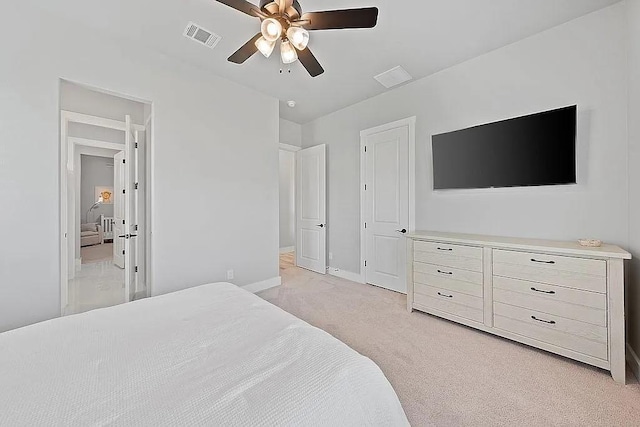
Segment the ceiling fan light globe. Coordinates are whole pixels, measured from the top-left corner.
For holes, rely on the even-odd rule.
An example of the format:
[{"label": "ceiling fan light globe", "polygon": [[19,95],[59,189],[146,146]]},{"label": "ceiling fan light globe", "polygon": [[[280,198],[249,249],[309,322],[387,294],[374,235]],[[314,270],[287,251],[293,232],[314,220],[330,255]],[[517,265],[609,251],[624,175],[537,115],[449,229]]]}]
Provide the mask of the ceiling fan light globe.
[{"label": "ceiling fan light globe", "polygon": [[277,20],[273,18],[267,18],[262,22],[261,27],[261,31],[262,35],[266,40],[270,42],[274,42],[278,40],[282,34],[283,30],[281,23]]},{"label": "ceiling fan light globe", "polygon": [[274,50],[276,43],[275,41],[269,41],[264,38],[265,37],[260,37],[256,42],[255,44],[258,50],[267,58],[269,58]]},{"label": "ceiling fan light globe", "polygon": [[281,45],[281,59],[284,64],[290,64],[298,60],[298,56],[296,50],[288,40],[284,40]]},{"label": "ceiling fan light globe", "polygon": [[290,27],[287,31],[287,37],[293,46],[299,50],[304,50],[308,45],[310,36],[308,31],[303,28],[297,27]]}]

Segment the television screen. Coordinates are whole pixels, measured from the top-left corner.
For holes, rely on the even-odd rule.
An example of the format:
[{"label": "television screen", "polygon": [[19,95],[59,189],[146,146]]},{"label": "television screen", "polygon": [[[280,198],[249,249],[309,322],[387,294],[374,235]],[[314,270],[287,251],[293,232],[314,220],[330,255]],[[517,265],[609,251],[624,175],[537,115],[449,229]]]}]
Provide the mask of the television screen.
[{"label": "television screen", "polygon": [[576,134],[577,106],[571,106],[559,109],[483,125],[438,135],[432,137],[434,189],[459,189],[576,184]]}]

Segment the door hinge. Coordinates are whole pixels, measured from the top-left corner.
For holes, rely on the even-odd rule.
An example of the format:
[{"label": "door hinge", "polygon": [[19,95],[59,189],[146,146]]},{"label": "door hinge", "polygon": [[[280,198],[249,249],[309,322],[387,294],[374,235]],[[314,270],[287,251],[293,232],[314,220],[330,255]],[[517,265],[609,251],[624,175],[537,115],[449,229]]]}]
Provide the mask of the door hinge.
[{"label": "door hinge", "polygon": [[126,190],[124,188],[122,191],[122,194],[126,194]]},{"label": "door hinge", "polygon": [[364,146],[364,151],[366,154],[367,150],[367,146]]},{"label": "door hinge", "polygon": [[122,220],[122,224],[125,225],[125,220]]},{"label": "door hinge", "polygon": [[136,150],[138,148],[138,144],[136,141],[135,146]]},{"label": "door hinge", "polygon": [[364,185],[364,189],[366,192],[367,188],[367,184]]},{"label": "door hinge", "polygon": [[365,259],[364,264],[365,268],[367,266],[367,262]]},{"label": "door hinge", "polygon": [[134,186],[135,190],[138,190],[139,188],[139,184],[137,181]]},{"label": "door hinge", "polygon": [[123,159],[122,162],[124,165],[126,163],[126,159]]},{"label": "door hinge", "polygon": [[135,231],[138,231],[138,225],[135,225]]},{"label": "door hinge", "polygon": [[137,274],[138,270],[138,266],[135,266],[135,271]]},{"label": "door hinge", "polygon": [[125,255],[125,250],[123,250],[122,253],[122,255]]},{"label": "door hinge", "polygon": [[365,230],[367,228],[367,224],[365,221],[364,226]]}]

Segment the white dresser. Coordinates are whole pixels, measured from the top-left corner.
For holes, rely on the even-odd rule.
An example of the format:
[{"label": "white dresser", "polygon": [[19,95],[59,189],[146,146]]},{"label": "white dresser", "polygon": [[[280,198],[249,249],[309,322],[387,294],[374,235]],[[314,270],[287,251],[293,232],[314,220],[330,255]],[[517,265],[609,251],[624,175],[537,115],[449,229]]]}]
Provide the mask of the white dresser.
[{"label": "white dresser", "polygon": [[408,294],[407,303],[409,311],[418,310],[609,370],[616,382],[625,383],[625,329],[624,260],[632,258],[629,253],[616,246],[604,245],[599,248],[585,248],[574,242],[567,242],[434,232],[419,232],[408,235]]}]

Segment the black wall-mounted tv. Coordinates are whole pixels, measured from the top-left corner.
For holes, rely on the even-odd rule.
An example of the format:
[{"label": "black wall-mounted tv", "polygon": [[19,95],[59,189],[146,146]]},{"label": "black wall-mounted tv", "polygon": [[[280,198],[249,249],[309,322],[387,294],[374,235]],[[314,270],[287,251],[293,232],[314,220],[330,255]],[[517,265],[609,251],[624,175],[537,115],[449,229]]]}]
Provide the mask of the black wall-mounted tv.
[{"label": "black wall-mounted tv", "polygon": [[563,108],[432,136],[434,190],[553,185],[576,184],[576,139],[577,105]]}]

